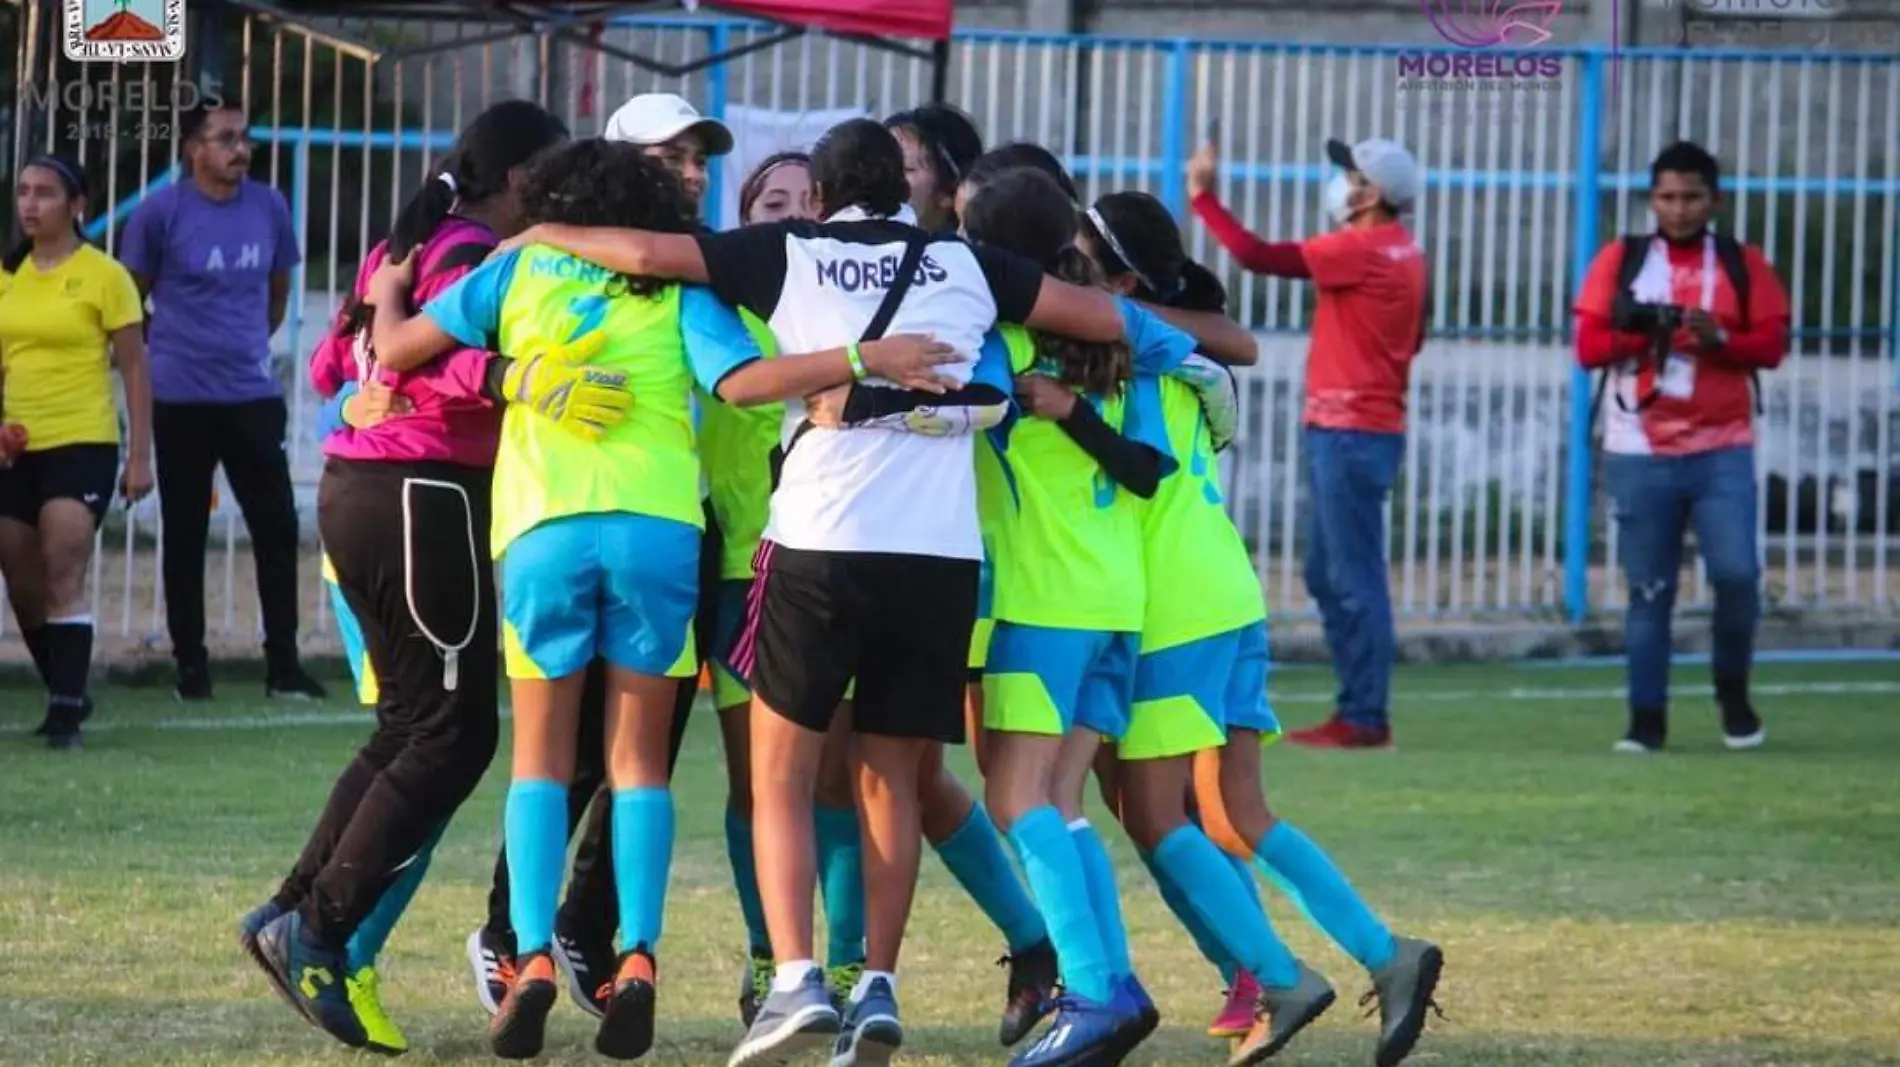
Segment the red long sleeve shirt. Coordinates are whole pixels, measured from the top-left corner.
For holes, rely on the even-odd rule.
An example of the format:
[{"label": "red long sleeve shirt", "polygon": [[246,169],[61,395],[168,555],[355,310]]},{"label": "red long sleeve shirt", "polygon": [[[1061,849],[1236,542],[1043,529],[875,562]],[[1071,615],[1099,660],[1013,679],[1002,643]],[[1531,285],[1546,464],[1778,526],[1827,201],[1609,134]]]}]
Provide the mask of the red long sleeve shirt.
[{"label": "red long sleeve shirt", "polygon": [[[1671,341],[1673,373],[1647,359],[1649,341],[1641,335],[1616,332],[1610,324],[1616,284],[1622,265],[1622,243],[1617,241],[1600,251],[1588,271],[1574,309],[1577,315],[1576,348],[1578,363],[1586,369],[1610,368],[1611,388],[1622,401],[1605,405],[1604,450],[1622,454],[1684,455],[1754,444],[1751,372],[1778,368],[1789,349],[1789,295],[1763,253],[1752,245],[1744,248],[1750,294],[1750,321],[1742,322],[1738,296],[1718,263],[1709,312],[1728,336],[1725,345],[1705,350],[1690,330],[1679,330]],[[1702,239],[1668,245],[1673,303],[1686,307],[1701,307],[1707,257]],[[1654,402],[1638,412],[1639,399],[1654,395]]]},{"label": "red long sleeve shirt", "polygon": [[1332,231],[1301,242],[1268,243],[1249,231],[1209,191],[1194,196],[1191,206],[1223,246],[1249,271],[1288,278],[1311,279],[1318,291],[1307,361],[1304,424],[1317,428],[1389,433],[1403,433],[1410,364],[1421,347],[1426,284],[1424,254],[1405,227],[1397,223]]}]

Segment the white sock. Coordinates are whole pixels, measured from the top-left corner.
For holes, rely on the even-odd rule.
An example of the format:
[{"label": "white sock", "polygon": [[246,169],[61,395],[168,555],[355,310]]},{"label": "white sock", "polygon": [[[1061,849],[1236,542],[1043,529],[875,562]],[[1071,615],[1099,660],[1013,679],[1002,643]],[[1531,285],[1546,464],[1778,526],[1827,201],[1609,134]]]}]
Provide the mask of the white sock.
[{"label": "white sock", "polygon": [[882,979],[888,983],[893,997],[895,996],[897,987],[897,979],[895,973],[865,970],[855,986],[850,998],[854,1002],[861,1001],[867,993],[872,982],[877,979]]},{"label": "white sock", "polygon": [[777,965],[772,985],[775,992],[788,992],[797,988],[809,975],[818,969],[815,961],[808,959],[782,963]]}]

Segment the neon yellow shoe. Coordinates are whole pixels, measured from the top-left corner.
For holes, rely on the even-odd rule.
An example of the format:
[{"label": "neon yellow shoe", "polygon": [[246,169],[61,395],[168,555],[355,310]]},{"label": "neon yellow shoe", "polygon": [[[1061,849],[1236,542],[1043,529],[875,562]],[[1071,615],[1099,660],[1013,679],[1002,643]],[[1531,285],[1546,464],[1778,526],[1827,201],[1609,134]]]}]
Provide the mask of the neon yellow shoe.
[{"label": "neon yellow shoe", "polygon": [[368,1038],[367,1048],[372,1051],[391,1056],[402,1054],[408,1050],[407,1038],[387,1014],[380,999],[380,979],[374,967],[363,967],[347,977],[346,985],[349,1002]]}]

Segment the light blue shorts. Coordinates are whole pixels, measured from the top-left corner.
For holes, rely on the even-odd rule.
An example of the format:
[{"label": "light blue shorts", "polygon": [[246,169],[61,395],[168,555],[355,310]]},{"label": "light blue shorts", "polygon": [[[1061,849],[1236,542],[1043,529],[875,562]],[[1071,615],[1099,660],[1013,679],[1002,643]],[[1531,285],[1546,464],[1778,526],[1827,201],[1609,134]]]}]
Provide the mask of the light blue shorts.
[{"label": "light blue shorts", "polygon": [[501,562],[501,601],[507,674],[515,679],[557,679],[576,673],[597,656],[622,669],[651,676],[690,677],[696,672],[692,625],[696,605],[701,531],[688,523],[631,513],[602,513],[563,517],[537,525],[508,545]]},{"label": "light blue shorts", "polygon": [[1230,729],[1256,730],[1267,740],[1277,739],[1282,730],[1265,692],[1270,659],[1266,627],[1262,622],[1139,657],[1134,690],[1134,710],[1121,753],[1123,759],[1163,759],[1221,745]]},{"label": "light blue shorts", "polygon": [[1027,626],[1001,621],[995,622],[983,675],[985,728],[1013,733],[1060,736],[1077,726],[1111,738],[1120,738],[1127,727],[1134,682],[1138,643],[1137,634]]}]

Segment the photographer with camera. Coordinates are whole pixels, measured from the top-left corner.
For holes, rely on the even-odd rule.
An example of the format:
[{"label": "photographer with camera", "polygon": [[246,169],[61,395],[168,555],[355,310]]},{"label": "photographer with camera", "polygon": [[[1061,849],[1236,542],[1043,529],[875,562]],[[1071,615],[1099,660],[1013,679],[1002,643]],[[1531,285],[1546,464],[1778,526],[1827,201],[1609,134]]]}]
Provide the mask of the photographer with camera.
[{"label": "photographer with camera", "polygon": [[1619,532],[1619,550],[1629,589],[1626,624],[1629,724],[1617,752],[1658,752],[1666,741],[1672,615],[1682,562],[1685,527],[1691,524],[1716,597],[1711,630],[1714,686],[1728,748],[1756,748],[1766,735],[1748,696],[1748,679],[1760,606],[1753,416],[1758,409],[1756,374],[1779,366],[1788,351],[1790,310],[1787,292],[1762,251],[1707,229],[1720,197],[1717,159],[1695,143],[1679,142],[1664,149],[1651,165],[1651,208],[1658,225],[1654,233],[1623,238],[1602,249],[1591,264],[1576,305],[1578,362],[1587,370],[1604,370],[1604,474]]}]

